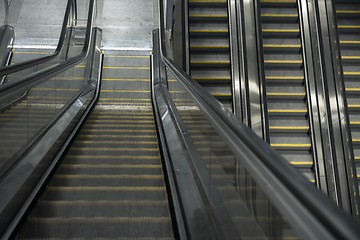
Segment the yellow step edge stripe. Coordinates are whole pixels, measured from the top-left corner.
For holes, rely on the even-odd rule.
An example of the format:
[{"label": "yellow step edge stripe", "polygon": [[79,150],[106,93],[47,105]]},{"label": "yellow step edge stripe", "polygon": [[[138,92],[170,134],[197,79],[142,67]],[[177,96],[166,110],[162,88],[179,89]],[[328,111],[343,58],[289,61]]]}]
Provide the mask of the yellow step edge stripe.
[{"label": "yellow step edge stripe", "polygon": [[278,17],[283,18],[294,17],[298,17],[298,14],[261,14],[262,17],[271,17],[276,18]]},{"label": "yellow step edge stripe", "polygon": [[360,41],[355,41],[351,40],[347,41],[349,40],[340,40],[340,44],[360,44]]},{"label": "yellow step edge stripe", "polygon": [[269,126],[269,129],[274,130],[309,130],[309,127],[307,126]]},{"label": "yellow step edge stripe", "polygon": [[133,55],[135,56],[127,55],[109,55],[105,54],[105,58],[137,58],[148,59],[149,57],[149,55]]},{"label": "yellow step edge stripe", "polygon": [[360,104],[348,104],[348,108],[360,108]]},{"label": "yellow step edge stripe", "polygon": [[14,53],[17,54],[34,54],[45,55],[49,55],[53,52],[43,52],[37,51],[33,52],[29,51],[19,51],[15,50]]},{"label": "yellow step edge stripe", "polygon": [[345,88],[346,91],[360,91],[360,88]]},{"label": "yellow step edge stripe", "polygon": [[291,45],[287,44],[263,44],[263,47],[266,48],[301,48],[301,45],[299,44],[295,44]]},{"label": "yellow step edge stripe", "polygon": [[[89,200],[44,200],[40,199],[37,201],[39,204],[46,205],[161,205],[168,204],[168,200]],[[142,177],[144,176],[143,174]]]},{"label": "yellow step edge stripe", "polygon": [[128,93],[126,92],[133,93],[150,93],[150,90],[102,90],[104,89],[100,90],[100,92],[107,93]]},{"label": "yellow step edge stripe", "polygon": [[286,64],[301,64],[304,62],[301,60],[266,60],[263,62],[267,63]]},{"label": "yellow step edge stripe", "polygon": [[360,72],[349,72],[347,71],[342,74],[346,75],[360,75]]},{"label": "yellow step edge stripe", "polygon": [[360,26],[358,25],[339,25],[338,28],[341,29],[360,29]]},{"label": "yellow step edge stripe", "polygon": [[214,18],[226,18],[229,16],[226,14],[189,14],[189,17],[199,17]]},{"label": "yellow step edge stripe", "polygon": [[[31,222],[37,223],[56,224],[72,223],[76,224],[81,223],[102,223],[100,224],[107,223],[126,223],[124,224],[133,223],[143,223],[145,224],[150,222],[151,223],[171,223],[172,219],[169,217],[111,217],[113,218],[107,217],[70,217],[72,218],[65,217],[67,218],[59,217],[43,218],[35,217],[30,217],[27,219]],[[164,191],[164,189],[161,190]]]},{"label": "yellow step edge stripe", "polygon": [[304,80],[304,76],[266,76],[265,78],[268,80]]},{"label": "yellow step edge stripe", "polygon": [[295,165],[313,165],[313,162],[309,161],[298,162],[296,161],[290,161],[290,164],[297,166]]},{"label": "yellow step edge stripe", "polygon": [[228,30],[226,29],[202,29],[198,30],[190,29],[190,32],[195,33],[228,33]]},{"label": "yellow step edge stripe", "polygon": [[111,141],[106,141],[102,140],[94,141],[89,141],[87,140],[83,141],[79,139],[77,141],[72,144],[78,145],[76,144],[129,144],[138,145],[145,144],[154,145],[159,143],[156,141],[115,141],[117,140]]},{"label": "yellow step edge stripe", "polygon": [[306,96],[306,93],[280,93],[282,92],[276,93],[269,93],[269,92],[265,95],[270,96]]},{"label": "yellow step edge stripe", "polygon": [[269,144],[273,147],[311,147],[311,144],[291,144],[285,143],[287,144]]},{"label": "yellow step edge stripe", "polygon": [[134,165],[128,164],[75,164],[63,163],[62,165],[61,163],[61,168],[132,168],[137,169],[141,168],[150,169],[157,169],[162,168],[161,164],[154,165],[148,164],[132,164]]},{"label": "yellow step edge stripe", "polygon": [[136,101],[150,101],[150,99],[134,98],[100,98],[99,101],[107,101],[109,100],[118,101],[116,100],[121,101],[127,101],[131,100]]},{"label": "yellow step edge stripe", "polygon": [[88,175],[80,174],[82,175],[64,174],[56,174],[52,177],[59,179],[163,179],[163,175],[119,175]]},{"label": "yellow step edge stripe", "polygon": [[221,64],[230,64],[230,61],[226,60],[227,61],[191,61],[191,64],[208,64],[212,65]]},{"label": "yellow step edge stripe", "polygon": [[144,70],[150,70],[150,67],[146,66],[104,66],[103,69],[129,69]]},{"label": "yellow step edge stripe", "polygon": [[117,156],[109,155],[96,156],[92,155],[75,155],[67,154],[65,158],[66,159],[116,159],[114,160],[121,159],[133,159],[152,160],[156,160],[160,159],[160,156],[156,156],[140,155],[131,156],[133,155],[121,155]]},{"label": "yellow step edge stripe", "polygon": [[259,2],[264,3],[296,3],[296,0],[262,0]]},{"label": "yellow step edge stripe", "polygon": [[231,80],[231,78],[229,77],[193,77],[193,80],[200,81],[208,80],[213,81],[224,81]]},{"label": "yellow step edge stripe", "polygon": [[340,13],[353,14],[360,14],[360,10],[336,10],[336,13]]},{"label": "yellow step edge stripe", "polygon": [[[125,124],[121,123],[117,124],[107,124],[95,123],[91,123],[90,126],[95,127],[111,127],[109,128],[116,127],[135,127],[148,128],[152,128],[156,125],[154,124],[149,125],[139,124],[135,124],[137,125],[131,124]],[[87,126],[89,126],[88,124]]]},{"label": "yellow step edge stripe", "polygon": [[226,0],[189,0],[189,3],[226,3]]},{"label": "yellow step edge stripe", "polygon": [[352,59],[356,59],[354,60],[360,59],[360,56],[343,56],[340,58],[345,60]]},{"label": "yellow step edge stripe", "polygon": [[263,29],[262,32],[267,33],[298,33],[301,31],[298,29]]},{"label": "yellow step edge stripe", "polygon": [[208,49],[227,49],[230,47],[227,45],[191,45],[190,48],[201,49],[207,48]]},{"label": "yellow step edge stripe", "polygon": [[127,81],[131,82],[129,81],[134,82],[149,82],[150,80],[150,78],[102,78],[102,81]]},{"label": "yellow step edge stripe", "polygon": [[166,187],[161,186],[157,187],[153,186],[99,186],[101,187],[93,186],[88,186],[70,187],[50,186],[46,187],[46,191],[164,191]]},{"label": "yellow step edge stripe", "polygon": [[287,112],[292,113],[307,113],[308,111],[304,109],[283,109],[285,110],[279,109],[271,109],[269,110],[268,111],[268,112],[279,113],[289,113]]}]

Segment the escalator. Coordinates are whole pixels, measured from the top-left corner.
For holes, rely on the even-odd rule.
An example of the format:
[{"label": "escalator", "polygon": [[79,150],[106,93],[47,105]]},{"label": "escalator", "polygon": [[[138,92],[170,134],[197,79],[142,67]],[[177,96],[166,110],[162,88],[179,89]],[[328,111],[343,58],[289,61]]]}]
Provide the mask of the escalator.
[{"label": "escalator", "polygon": [[270,145],[275,149],[293,165],[302,172],[310,181],[315,182],[315,177],[313,173],[313,160],[311,136],[311,130],[309,126],[307,95],[302,54],[302,49],[300,35],[300,23],[297,6],[297,1],[273,1],[263,0],[261,3],[261,20],[263,39],[263,45],[265,76],[266,98],[268,112],[267,112],[269,124]]},{"label": "escalator", "polygon": [[151,56],[148,50],[100,50],[102,30],[93,26],[92,21],[95,11],[95,1],[91,0],[83,49],[80,54],[54,66],[37,72],[14,83],[0,87],[0,104],[26,89],[30,93],[0,113],[0,123],[9,137],[1,138],[2,146],[10,147],[18,135],[15,129],[21,125],[20,132],[30,138],[15,155],[4,160],[12,164],[5,169],[1,165],[0,190],[0,232],[2,238],[30,239],[236,239],[354,239],[360,235],[355,223],[340,209],[266,143],[219,102],[173,63],[168,57],[165,48],[165,37],[163,1],[159,1],[160,29],[153,30],[153,48]]},{"label": "escalator", "polygon": [[[150,101],[149,82],[149,56],[144,53],[140,55],[132,55],[125,52],[112,52],[105,55],[102,87],[98,103],[90,114],[54,173],[18,234],[16,239],[59,238],[154,238],[169,239],[173,238],[172,223],[157,139],[152,109],[149,105]],[[145,79],[138,84],[134,84],[129,89],[129,84],[140,78]],[[121,75],[122,79],[114,78]]]},{"label": "escalator", "polygon": [[360,4],[353,1],[336,1],[336,10],[341,57],[346,94],[352,139],[357,175],[358,183],[360,187],[360,87],[359,83],[360,73],[360,30]]},{"label": "escalator", "polygon": [[190,71],[190,75],[214,96],[222,102],[227,107],[231,109],[232,105],[231,68],[230,57],[229,29],[228,18],[228,4],[227,0],[210,1],[194,0],[188,0],[189,12],[188,11],[189,27],[189,39]]}]

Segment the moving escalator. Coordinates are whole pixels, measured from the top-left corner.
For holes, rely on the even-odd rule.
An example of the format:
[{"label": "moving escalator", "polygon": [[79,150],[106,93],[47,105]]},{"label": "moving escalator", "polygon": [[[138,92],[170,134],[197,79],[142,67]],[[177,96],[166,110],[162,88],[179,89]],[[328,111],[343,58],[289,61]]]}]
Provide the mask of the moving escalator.
[{"label": "moving escalator", "polygon": [[231,64],[230,59],[229,26],[228,9],[227,0],[214,1],[188,0],[189,11],[188,13],[189,25],[188,23],[189,39],[190,74],[194,80],[198,82],[227,107],[232,110]]},{"label": "moving escalator", "polygon": [[359,79],[360,75],[360,39],[359,35],[360,27],[360,4],[353,1],[336,1],[336,10],[341,57],[341,60],[347,100],[353,148],[357,174],[358,183],[360,187],[360,117],[360,107],[359,103],[360,97]]},{"label": "moving escalator", "polygon": [[[50,238],[88,238],[92,237],[105,238],[153,238],[170,239],[174,237],[167,195],[153,115],[148,83],[150,82],[149,69],[149,55],[132,55],[126,52],[115,52],[104,54],[103,81],[98,103],[89,115],[46,186],[26,221],[19,231],[17,239]],[[134,84],[125,91],[125,87],[139,78],[145,79],[139,84]],[[116,80],[119,75],[123,78]]]},{"label": "moving escalator", "polygon": [[302,56],[302,50],[300,27],[300,21],[298,11],[298,5],[297,1],[261,1],[261,23],[263,38],[263,47],[265,75],[266,99],[267,104],[270,140],[270,145],[284,156],[289,162],[306,175],[310,181],[315,182],[312,140],[309,120],[306,84],[304,74],[305,74]]},{"label": "moving escalator", "polygon": [[[18,152],[4,161],[11,164],[1,166],[0,191],[2,197],[0,203],[0,230],[2,238],[32,239],[174,239],[307,239],[311,238],[330,239],[353,239],[360,235],[355,223],[339,208],[289,165],[287,161],[272,149],[219,102],[181,70],[174,66],[163,47],[165,40],[163,1],[159,1],[160,11],[160,29],[153,30],[153,52],[150,64],[148,51],[101,51],[101,29],[92,27],[92,21],[95,10],[95,0],[90,0],[86,35],[82,52],[55,66],[35,72],[26,78],[0,87],[0,103],[26,89],[30,94],[4,110],[0,123],[9,123],[8,136],[16,136],[13,128],[20,124],[16,120],[21,119],[25,121],[24,132],[33,131],[25,145],[18,148]],[[51,113],[44,123],[32,128],[45,112],[30,111],[39,106],[49,108]],[[45,92],[43,99],[51,102],[29,102],[29,96],[41,95]],[[9,146],[14,138],[2,139],[4,146]],[[22,106],[21,115],[16,114],[17,106]],[[68,85],[55,86],[57,81]],[[48,86],[55,83],[54,88]]]}]

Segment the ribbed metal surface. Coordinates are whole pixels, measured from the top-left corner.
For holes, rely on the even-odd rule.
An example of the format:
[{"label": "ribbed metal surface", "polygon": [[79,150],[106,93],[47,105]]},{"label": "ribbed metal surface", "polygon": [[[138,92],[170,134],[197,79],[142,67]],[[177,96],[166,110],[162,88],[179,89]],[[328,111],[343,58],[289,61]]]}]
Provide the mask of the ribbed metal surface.
[{"label": "ribbed metal surface", "polygon": [[156,133],[150,97],[149,52],[105,52],[103,79],[100,97],[97,105],[88,118],[40,197],[18,235],[18,239],[65,239],[69,238],[86,239],[92,238],[103,239],[173,239],[172,224]]},{"label": "ribbed metal surface", "polygon": [[188,0],[189,6],[189,24],[190,58],[190,73],[193,79],[197,81],[214,96],[219,99],[222,103],[231,108],[232,95],[231,84],[231,71],[229,39],[229,34],[227,0]]},{"label": "ribbed metal surface", "polygon": [[346,94],[348,105],[351,132],[355,158],[358,182],[360,187],[360,81],[359,83],[360,77],[360,4],[352,2],[353,3],[342,3],[336,4],[336,10],[338,26],[338,30],[340,41],[341,59],[344,75]]},{"label": "ribbed metal surface", "polygon": [[306,86],[305,85],[301,43],[300,39],[299,18],[296,0],[262,0],[261,8],[265,74],[265,82],[267,94],[270,140],[271,146],[282,154],[292,164],[303,172],[310,181],[314,181],[314,175],[312,171],[313,163],[311,136],[311,131],[309,125]]}]

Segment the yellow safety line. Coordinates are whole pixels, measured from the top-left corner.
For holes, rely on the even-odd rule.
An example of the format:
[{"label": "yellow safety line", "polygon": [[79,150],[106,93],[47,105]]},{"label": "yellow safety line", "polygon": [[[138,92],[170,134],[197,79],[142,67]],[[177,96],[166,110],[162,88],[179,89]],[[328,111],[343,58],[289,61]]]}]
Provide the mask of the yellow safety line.
[{"label": "yellow safety line", "polygon": [[345,72],[342,74],[347,75],[360,75],[360,72]]},{"label": "yellow safety line", "polygon": [[301,48],[301,45],[299,44],[287,45],[283,44],[285,45],[279,44],[264,44],[263,47],[266,48]]},{"label": "yellow safety line", "polygon": [[204,48],[215,49],[220,48],[218,49],[222,48],[220,49],[226,49],[230,47],[227,45],[191,45],[190,48],[195,48],[200,49]]},{"label": "yellow safety line", "polygon": [[141,168],[148,169],[156,169],[161,168],[161,165],[159,164],[73,164],[63,163],[62,165],[61,163],[61,168],[132,168],[137,169]]},{"label": "yellow safety line", "polygon": [[161,186],[157,187],[153,186],[83,186],[73,187],[53,186],[49,186],[45,189],[48,191],[164,191],[166,187]]},{"label": "yellow safety line", "polygon": [[106,90],[102,89],[101,91],[100,89],[100,92],[109,93],[109,92],[112,93],[127,93],[125,92],[134,93],[150,93],[150,90]]},{"label": "yellow safety line", "polygon": [[285,143],[287,144],[269,144],[273,147],[311,147],[311,144],[291,144]]},{"label": "yellow safety line", "polygon": [[339,44],[360,44],[360,41],[355,41],[351,40],[347,41],[348,40],[343,40],[339,42],[341,43]]},{"label": "yellow safety line", "polygon": [[155,160],[160,159],[160,156],[158,156],[138,155],[134,156],[130,155],[117,155],[119,156],[107,155],[98,156],[90,155],[66,155],[65,159],[134,159],[151,160]]},{"label": "yellow safety line", "polygon": [[57,88],[53,87],[55,88],[34,88],[30,90],[41,91],[79,91],[79,89],[71,89]]},{"label": "yellow safety line", "polygon": [[283,109],[285,110],[279,109],[271,109],[269,110],[267,111],[269,112],[273,112],[286,113],[290,112],[288,113],[307,113],[307,110],[303,109]]},{"label": "yellow safety line", "polygon": [[307,126],[270,126],[269,129],[274,130],[309,130],[309,127]]},{"label": "yellow safety line", "polygon": [[301,60],[266,60],[263,62],[268,63],[284,64],[300,64],[304,62]]},{"label": "yellow safety line", "polygon": [[360,27],[359,25],[341,25],[337,27],[340,29],[359,29]]},{"label": "yellow safety line", "polygon": [[127,174],[121,175],[89,175],[81,174],[83,175],[65,174],[58,174],[54,175],[54,178],[69,179],[162,179],[163,177],[163,175],[125,175]]},{"label": "yellow safety line", "polygon": [[294,17],[298,17],[298,14],[261,14],[262,17],[270,17],[274,18],[279,17],[283,18]]},{"label": "yellow safety line", "polygon": [[296,3],[296,0],[261,0],[261,3]]},{"label": "yellow safety line", "polygon": [[[106,141],[102,140],[96,141],[82,140],[78,140],[73,144],[131,144],[136,145],[147,144],[151,145],[158,144],[158,142],[156,141],[115,141],[117,140],[111,141]],[[133,126],[132,124],[131,126]]]},{"label": "yellow safety line", "polygon": [[267,95],[268,96],[306,96],[306,93],[280,93],[282,92],[276,93],[272,93],[268,92]]},{"label": "yellow safety line", "polygon": [[129,100],[138,101],[149,101],[150,99],[134,98],[100,98],[99,101],[106,101],[110,100],[117,101],[131,101]]},{"label": "yellow safety line", "polygon": [[189,0],[190,3],[226,3],[226,0]]},{"label": "yellow safety line", "polygon": [[360,91],[360,88],[345,88],[346,91]]},{"label": "yellow safety line", "polygon": [[295,165],[313,165],[313,162],[309,161],[298,162],[294,161],[290,161],[290,164]]},{"label": "yellow safety line", "polygon": [[43,55],[47,54],[51,54],[51,52],[25,52],[27,51],[21,52],[22,51],[19,52],[15,50],[14,53],[17,54],[43,54]]},{"label": "yellow safety line", "polygon": [[228,30],[227,29],[223,29],[219,30],[220,29],[215,29],[211,30],[213,29],[198,30],[190,29],[190,32],[195,33],[228,33]]},{"label": "yellow safety line", "polygon": [[269,33],[297,33],[301,31],[298,29],[263,29],[262,32]]},{"label": "yellow safety line", "polygon": [[144,70],[150,70],[150,67],[146,66],[104,66],[103,69],[129,69]]},{"label": "yellow safety line", "polygon": [[102,78],[102,81],[129,81],[144,82],[149,82],[150,80],[150,78]]},{"label": "yellow safety line", "polygon": [[230,64],[230,61],[191,61],[191,64],[207,64],[211,65],[222,64]]},{"label": "yellow safety line", "polygon": [[336,10],[337,15],[338,14],[340,13],[353,14],[360,14],[360,10]]},{"label": "yellow safety line", "polygon": [[225,18],[229,17],[225,14],[189,14],[189,17],[199,17],[214,18]]},{"label": "yellow safety line", "polygon": [[354,60],[360,59],[360,56],[342,56],[341,58],[345,60],[351,59],[349,60],[356,59]]},{"label": "yellow safety line", "polygon": [[124,133],[128,132],[133,133],[137,132],[142,133],[153,133],[157,132],[155,130],[151,130],[135,129],[82,129],[83,132],[99,132],[103,133],[107,132],[114,133]]},{"label": "yellow safety line", "polygon": [[[30,217],[29,220],[31,222],[39,223],[43,222],[47,224],[75,223],[74,224],[81,222],[84,223],[109,223],[107,222],[114,223],[143,223],[145,224],[149,222],[162,223],[169,223],[173,220],[169,217],[75,217],[67,218],[62,217],[40,218]],[[166,189],[161,189],[162,192]]]},{"label": "yellow safety line", "polygon": [[125,55],[109,55],[105,54],[105,58],[139,58],[148,59],[149,57],[149,55],[145,56],[145,55],[134,56],[128,55],[129,56]]},{"label": "yellow safety line", "polygon": [[360,108],[360,104],[348,104],[348,108]]},{"label": "yellow safety line", "polygon": [[265,78],[268,80],[304,80],[304,76],[266,76]]}]

